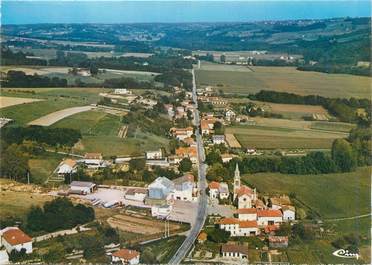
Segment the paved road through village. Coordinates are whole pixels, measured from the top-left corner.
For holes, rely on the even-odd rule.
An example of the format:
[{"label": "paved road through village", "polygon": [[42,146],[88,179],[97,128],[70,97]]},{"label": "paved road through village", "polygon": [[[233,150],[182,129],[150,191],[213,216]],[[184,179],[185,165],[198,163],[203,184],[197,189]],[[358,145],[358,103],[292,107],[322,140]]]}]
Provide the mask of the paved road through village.
[{"label": "paved road through village", "polygon": [[[195,133],[197,142],[198,156],[198,187],[200,194],[199,196],[197,213],[195,222],[190,231],[187,237],[183,243],[169,262],[169,264],[179,264],[185,257],[192,247],[198,235],[204,224],[206,218],[207,208],[206,181],[206,166],[204,162],[205,157],[203,143],[200,133],[199,129],[197,129]],[[195,104],[194,121],[194,125],[198,128],[200,127],[200,119],[197,102],[196,84],[194,70],[192,70],[193,80],[193,100]]]}]

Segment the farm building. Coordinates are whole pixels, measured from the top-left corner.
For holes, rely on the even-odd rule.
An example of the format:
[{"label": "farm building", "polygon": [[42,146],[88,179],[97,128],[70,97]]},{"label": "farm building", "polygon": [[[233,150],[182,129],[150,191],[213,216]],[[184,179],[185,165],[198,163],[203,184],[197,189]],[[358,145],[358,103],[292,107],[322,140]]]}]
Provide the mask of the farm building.
[{"label": "farm building", "polygon": [[116,263],[120,262],[123,264],[127,264],[132,265],[139,264],[140,254],[138,251],[129,249],[121,249],[113,253],[112,254],[112,263]]},{"label": "farm building", "polygon": [[248,246],[239,245],[229,244],[223,244],[221,248],[221,253],[223,258],[234,258],[247,260],[248,263]]},{"label": "farm building", "polygon": [[86,153],[82,162],[87,165],[88,168],[100,168],[105,167],[107,166],[104,160],[103,159],[102,154],[98,153]]},{"label": "farm building", "polygon": [[120,88],[122,89],[116,89],[114,90],[114,94],[123,95],[127,95],[132,94],[132,92],[125,88]]},{"label": "farm building", "polygon": [[62,161],[58,168],[57,175],[58,173],[58,176],[62,177],[67,174],[71,174],[76,173],[77,169],[77,163],[75,160],[69,159],[64,159],[66,160]]},{"label": "farm building", "polygon": [[147,189],[143,188],[131,188],[133,189],[128,189],[128,190],[125,194],[125,199],[130,200],[143,202],[144,201],[146,196],[147,196]]},{"label": "farm building", "polygon": [[166,218],[170,213],[172,209],[172,205],[169,205],[165,204],[163,205],[156,205],[151,207],[151,213],[153,217],[164,218]]},{"label": "farm building", "polygon": [[257,220],[259,225],[261,226],[274,225],[278,225],[283,222],[283,215],[281,211],[279,210],[258,210],[257,213]]},{"label": "farm building", "polygon": [[25,249],[27,254],[31,254],[33,250],[32,245],[32,238],[30,237],[17,227],[7,227],[0,231],[0,247],[4,247],[8,253],[11,253],[13,249],[19,252],[22,250],[20,249]]},{"label": "farm building", "polygon": [[85,194],[89,194],[95,191],[97,188],[96,184],[95,184],[91,182],[79,181],[72,181],[70,184],[70,192],[73,193]]}]

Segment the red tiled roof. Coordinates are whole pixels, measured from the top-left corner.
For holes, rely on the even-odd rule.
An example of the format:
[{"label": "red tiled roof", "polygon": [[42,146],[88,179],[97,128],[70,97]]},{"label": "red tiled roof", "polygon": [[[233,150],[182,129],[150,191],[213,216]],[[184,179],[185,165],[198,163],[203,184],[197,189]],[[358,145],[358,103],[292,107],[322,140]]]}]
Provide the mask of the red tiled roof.
[{"label": "red tiled roof", "polygon": [[213,180],[210,184],[209,182],[209,188],[212,189],[219,189],[220,184],[218,182],[214,181]]},{"label": "red tiled roof", "polygon": [[136,250],[125,249],[121,249],[117,251],[113,253],[112,252],[112,256],[118,257],[125,260],[129,260],[128,261],[139,256],[139,252],[135,251]]},{"label": "red tiled roof", "polygon": [[239,222],[240,221],[236,218],[223,218],[219,220],[218,223],[219,224],[238,224]]},{"label": "red tiled roof", "polygon": [[265,233],[269,233],[275,231],[279,229],[279,226],[275,225],[268,225],[264,227],[264,229]]},{"label": "red tiled roof", "polygon": [[236,192],[238,197],[240,197],[244,195],[249,195],[253,194],[253,193],[252,189],[244,185],[242,186],[238,189],[237,190]]},{"label": "red tiled roof", "polygon": [[282,212],[279,210],[258,210],[257,213],[258,217],[282,217]]},{"label": "red tiled roof", "polygon": [[33,241],[31,240],[33,239],[19,229],[17,228],[11,228],[3,233],[3,238],[12,246],[29,242]]},{"label": "red tiled roof", "polygon": [[176,155],[178,155],[179,157],[179,155],[183,156],[187,155],[191,157],[196,157],[197,155],[197,151],[196,147],[192,146],[194,147],[180,147],[176,149]]},{"label": "red tiled roof", "polygon": [[257,228],[258,226],[257,221],[240,221],[239,224],[239,228]]},{"label": "red tiled roof", "polygon": [[203,241],[205,241],[207,238],[207,234],[205,232],[201,232],[198,237],[198,240]]},{"label": "red tiled roof", "polygon": [[255,208],[240,208],[242,209],[238,209],[236,212],[236,213],[241,214],[255,214],[257,213],[257,209]]}]

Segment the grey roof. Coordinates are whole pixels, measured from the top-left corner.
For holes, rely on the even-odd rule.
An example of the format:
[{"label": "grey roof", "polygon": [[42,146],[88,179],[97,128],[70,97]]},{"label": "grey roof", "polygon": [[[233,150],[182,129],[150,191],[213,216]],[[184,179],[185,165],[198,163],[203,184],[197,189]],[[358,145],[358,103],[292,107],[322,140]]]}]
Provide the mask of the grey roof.
[{"label": "grey roof", "polygon": [[96,185],[97,184],[92,183],[94,182],[77,181],[72,181],[70,184],[70,186],[84,187],[88,187],[89,188]]}]

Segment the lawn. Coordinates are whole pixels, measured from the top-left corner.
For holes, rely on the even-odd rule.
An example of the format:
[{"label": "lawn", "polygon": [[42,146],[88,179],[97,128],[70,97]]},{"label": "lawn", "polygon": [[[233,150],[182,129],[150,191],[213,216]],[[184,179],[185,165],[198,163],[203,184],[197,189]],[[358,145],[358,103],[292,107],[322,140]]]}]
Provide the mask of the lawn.
[{"label": "lawn", "polygon": [[261,193],[275,194],[278,193],[295,193],[297,198],[311,208],[321,215],[323,219],[349,217],[370,213],[370,191],[371,183],[370,179],[371,171],[370,167],[359,168],[356,172],[313,175],[294,175],[275,173],[262,173],[246,175],[243,178],[244,182],[255,185]]},{"label": "lawn", "polygon": [[208,63],[203,62],[200,69],[196,69],[196,78],[198,86],[205,86],[210,85],[222,90],[226,93],[230,93],[246,95],[264,90],[273,90],[283,92],[288,92],[303,95],[318,95],[328,97],[341,97],[348,98],[352,97],[361,98],[369,98],[370,92],[370,86],[371,78],[369,77],[341,74],[330,74],[314,72],[298,71],[292,67],[249,67],[250,71],[248,69],[244,71],[233,71],[235,66],[223,65],[222,67],[212,66]]},{"label": "lawn", "polygon": [[243,125],[227,127],[224,133],[229,133],[234,134],[237,139],[243,147],[249,148],[266,149],[326,149],[330,148],[334,139],[348,136],[344,133],[312,130],[304,129],[311,123],[307,122],[297,122],[288,120],[262,119],[257,119],[257,125],[253,126],[243,126]]}]

